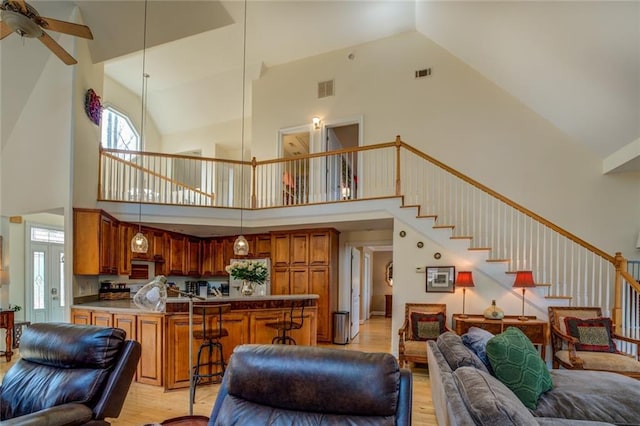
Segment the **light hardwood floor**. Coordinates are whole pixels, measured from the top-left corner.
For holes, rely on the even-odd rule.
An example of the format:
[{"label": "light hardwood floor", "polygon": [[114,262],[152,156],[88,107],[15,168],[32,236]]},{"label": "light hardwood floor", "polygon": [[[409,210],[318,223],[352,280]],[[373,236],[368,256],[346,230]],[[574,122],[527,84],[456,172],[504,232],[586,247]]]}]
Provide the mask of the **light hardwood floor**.
[{"label": "light hardwood floor", "polygon": [[[122,411],[119,418],[110,420],[113,425],[124,426],[139,426],[189,414],[188,390],[180,390],[164,392],[162,388],[143,384],[133,383],[129,391]],[[367,352],[391,352],[391,319],[382,317],[374,317],[363,324],[359,335],[349,345],[325,345],[334,348],[346,350],[359,350]],[[437,424],[431,398],[427,368],[412,367],[413,377],[413,399],[412,424],[416,426],[435,426]],[[209,416],[218,391],[219,385],[198,386],[193,412],[197,415]],[[8,364],[2,359],[0,363],[0,377],[13,362]]]}]

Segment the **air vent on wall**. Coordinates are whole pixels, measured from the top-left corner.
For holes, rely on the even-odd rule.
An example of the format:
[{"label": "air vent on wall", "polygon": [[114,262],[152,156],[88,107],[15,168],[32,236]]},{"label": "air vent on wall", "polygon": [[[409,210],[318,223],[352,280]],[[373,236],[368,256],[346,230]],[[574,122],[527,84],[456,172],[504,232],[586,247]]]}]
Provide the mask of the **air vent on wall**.
[{"label": "air vent on wall", "polygon": [[432,73],[432,72],[431,68],[426,68],[424,69],[423,69],[415,71],[415,78],[419,78],[430,77]]},{"label": "air vent on wall", "polygon": [[318,85],[318,98],[322,98],[335,95],[334,94],[334,80],[326,80],[328,81],[319,82]]}]

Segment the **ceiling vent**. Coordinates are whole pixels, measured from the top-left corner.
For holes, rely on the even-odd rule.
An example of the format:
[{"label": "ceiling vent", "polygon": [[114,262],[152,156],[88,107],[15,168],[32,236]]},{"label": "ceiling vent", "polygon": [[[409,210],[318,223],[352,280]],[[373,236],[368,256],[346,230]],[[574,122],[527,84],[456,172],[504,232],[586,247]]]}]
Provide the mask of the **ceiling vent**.
[{"label": "ceiling vent", "polygon": [[334,80],[326,80],[328,81],[319,82],[318,85],[318,98],[322,98],[332,96],[334,95]]}]

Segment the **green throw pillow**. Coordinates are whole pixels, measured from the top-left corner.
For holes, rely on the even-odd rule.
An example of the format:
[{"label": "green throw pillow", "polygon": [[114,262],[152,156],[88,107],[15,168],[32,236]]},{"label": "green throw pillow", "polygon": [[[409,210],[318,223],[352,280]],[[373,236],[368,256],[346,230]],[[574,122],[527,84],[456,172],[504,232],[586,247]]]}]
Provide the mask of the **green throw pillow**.
[{"label": "green throw pillow", "polygon": [[495,376],[510,389],[515,393],[525,406],[531,409],[535,409],[540,395],[553,387],[551,376],[546,365],[531,342],[521,330],[511,326],[504,332],[490,339],[486,345],[486,351]]}]

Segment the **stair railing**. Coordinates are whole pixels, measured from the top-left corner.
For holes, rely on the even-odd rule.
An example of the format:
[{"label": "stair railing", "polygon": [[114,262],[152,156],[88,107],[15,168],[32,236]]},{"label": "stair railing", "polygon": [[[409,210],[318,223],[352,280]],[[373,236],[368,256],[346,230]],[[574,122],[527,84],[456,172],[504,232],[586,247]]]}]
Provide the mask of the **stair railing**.
[{"label": "stair railing", "polygon": [[[577,306],[594,305],[612,309],[618,327],[626,328],[640,308],[622,298],[624,285],[638,291],[637,284],[619,267],[621,260],[608,254],[515,202],[402,141],[399,136],[392,142],[271,160],[246,162],[190,156],[100,149],[98,200],[256,209],[354,201],[403,196],[403,206],[415,206],[418,210],[417,217],[432,217],[436,228],[451,229],[451,239],[469,239],[470,250],[487,252],[487,262],[504,262],[508,274],[520,270],[532,270],[539,285],[548,286],[547,297],[554,299],[570,298],[570,303]],[[628,318],[620,313],[633,310]]]}]

